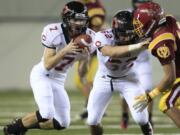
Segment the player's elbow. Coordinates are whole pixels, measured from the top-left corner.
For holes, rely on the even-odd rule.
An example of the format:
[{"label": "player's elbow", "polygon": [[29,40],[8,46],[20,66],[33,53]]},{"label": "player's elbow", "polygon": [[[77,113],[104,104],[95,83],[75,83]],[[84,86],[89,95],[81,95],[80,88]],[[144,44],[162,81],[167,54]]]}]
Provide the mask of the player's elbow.
[{"label": "player's elbow", "polygon": [[172,75],[169,80],[169,83],[172,84],[173,84],[176,79],[177,78],[173,75]]},{"label": "player's elbow", "polygon": [[166,76],[166,84],[169,86],[171,86],[174,82],[176,78],[177,77],[173,74],[170,74]]}]

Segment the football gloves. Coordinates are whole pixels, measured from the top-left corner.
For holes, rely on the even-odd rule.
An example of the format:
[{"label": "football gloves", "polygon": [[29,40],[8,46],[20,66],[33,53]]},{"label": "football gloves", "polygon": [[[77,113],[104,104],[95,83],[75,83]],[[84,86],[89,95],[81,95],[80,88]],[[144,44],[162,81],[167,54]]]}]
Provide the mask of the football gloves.
[{"label": "football gloves", "polygon": [[161,93],[159,89],[157,88],[154,89],[150,92],[149,93],[145,93],[145,94],[135,97],[135,102],[133,106],[134,109],[138,111],[136,112],[142,112],[148,105],[152,100],[153,98],[157,96]]},{"label": "football gloves", "polygon": [[152,100],[152,98],[148,95],[150,94],[146,93],[145,94],[135,97],[135,102],[133,106],[134,109],[138,111],[136,112],[142,112],[148,105]]}]

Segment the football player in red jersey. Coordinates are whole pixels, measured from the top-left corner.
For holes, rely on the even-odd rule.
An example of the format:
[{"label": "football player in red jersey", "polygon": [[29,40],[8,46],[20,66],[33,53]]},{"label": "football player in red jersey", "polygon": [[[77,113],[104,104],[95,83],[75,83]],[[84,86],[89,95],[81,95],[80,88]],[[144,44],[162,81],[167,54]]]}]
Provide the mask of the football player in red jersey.
[{"label": "football player in red jersey", "polygon": [[157,96],[162,93],[163,94],[160,101],[159,108],[163,112],[173,120],[176,125],[180,128],[180,111],[178,107],[180,100],[180,60],[179,62],[180,56],[180,28],[178,27],[178,23],[174,17],[170,16],[165,16],[164,12],[161,8],[158,3],[148,2],[150,3],[145,3],[139,6],[134,12],[133,24],[136,32],[140,38],[146,37],[150,37],[153,39],[149,45],[149,49],[154,56],[159,60],[163,68],[164,73],[163,77],[157,86],[150,92],[144,95],[140,95],[135,98],[135,102],[134,107],[137,111],[141,111]]},{"label": "football player in red jersey", "polygon": [[[146,92],[150,92],[150,91],[152,88],[152,68],[150,60],[150,52],[149,54],[148,50],[143,50],[139,55],[136,61],[135,67],[134,69],[136,70],[138,78],[139,78],[140,83],[145,90]],[[122,107],[122,119],[120,123],[120,127],[123,129],[129,128],[128,127],[129,121],[129,117],[128,110],[129,112],[128,106],[124,98],[122,98],[122,103],[121,101]],[[153,1],[151,0],[132,0],[132,6],[134,11],[139,5],[140,5],[144,3],[151,2]],[[151,123],[153,127],[152,117],[153,103],[153,102],[151,102],[148,106],[149,118],[149,120]]]}]

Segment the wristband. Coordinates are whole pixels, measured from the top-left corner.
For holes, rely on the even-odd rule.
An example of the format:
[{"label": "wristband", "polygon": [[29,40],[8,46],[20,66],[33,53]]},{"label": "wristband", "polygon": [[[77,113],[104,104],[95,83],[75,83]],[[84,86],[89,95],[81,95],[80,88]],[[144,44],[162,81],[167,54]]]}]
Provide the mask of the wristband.
[{"label": "wristband", "polygon": [[153,98],[157,96],[161,93],[159,89],[157,88],[153,89],[151,92],[150,91],[148,95],[153,99]]},{"label": "wristband", "polygon": [[141,48],[143,46],[141,45],[143,44],[139,43],[134,45],[129,45],[128,47],[128,51],[133,51]]}]

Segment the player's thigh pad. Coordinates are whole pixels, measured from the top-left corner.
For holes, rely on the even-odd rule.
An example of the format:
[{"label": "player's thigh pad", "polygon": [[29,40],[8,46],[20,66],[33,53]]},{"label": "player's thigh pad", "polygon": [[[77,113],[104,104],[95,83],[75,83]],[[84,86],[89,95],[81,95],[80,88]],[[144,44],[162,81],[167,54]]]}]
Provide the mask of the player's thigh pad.
[{"label": "player's thigh pad", "polygon": [[49,119],[53,118],[54,116],[55,109],[54,111],[53,97],[51,81],[48,77],[41,75],[39,75],[39,74],[35,72],[37,71],[32,71],[31,73],[30,80],[31,86],[33,91],[34,97],[39,109],[40,115],[41,113],[42,118]]},{"label": "player's thigh pad", "polygon": [[54,98],[55,114],[55,119],[59,122],[62,127],[67,127],[65,128],[69,127],[70,123],[70,103],[69,98],[65,89],[64,90],[64,85],[59,84],[56,82],[54,82],[53,89]]},{"label": "player's thigh pad", "polygon": [[110,87],[110,82],[106,82],[102,81],[103,80],[99,78],[99,79],[96,78],[94,83],[93,85],[93,89],[91,90],[88,102],[87,111],[88,109],[88,116],[87,123],[90,125],[95,125],[99,124],[107,107],[112,95],[112,93]]},{"label": "player's thigh pad", "polygon": [[159,107],[160,111],[165,112],[170,108],[175,106],[176,107],[178,108],[180,105],[180,95],[179,97],[180,93],[180,82],[178,85],[174,85],[171,90],[163,94],[163,95],[160,100],[159,105]]},{"label": "player's thigh pad", "polygon": [[140,83],[146,92],[150,92],[148,91],[152,90],[152,69],[149,61],[144,61],[146,62],[136,62],[135,70],[137,74],[137,76],[139,80]]}]

